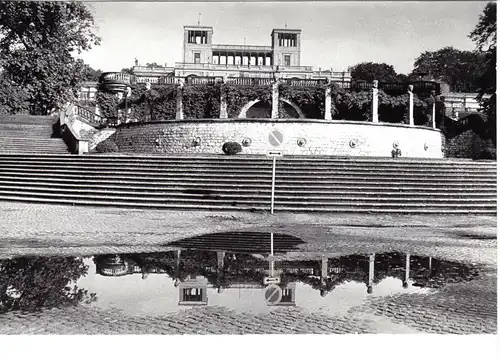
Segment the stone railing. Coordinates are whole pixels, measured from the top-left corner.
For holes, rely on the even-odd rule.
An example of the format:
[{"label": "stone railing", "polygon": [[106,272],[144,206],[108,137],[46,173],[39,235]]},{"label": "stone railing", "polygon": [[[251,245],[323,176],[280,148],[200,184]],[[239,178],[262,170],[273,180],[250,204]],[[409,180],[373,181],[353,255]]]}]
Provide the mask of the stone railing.
[{"label": "stone railing", "polygon": [[103,117],[83,107],[78,105],[74,105],[75,116],[76,115],[83,120],[89,123],[90,125],[95,126],[101,127],[106,125],[106,118]]},{"label": "stone railing", "polygon": [[247,86],[256,85],[260,85],[271,86],[273,82],[273,80],[269,78],[254,78],[234,77],[230,77],[225,80],[225,82],[229,84]]}]

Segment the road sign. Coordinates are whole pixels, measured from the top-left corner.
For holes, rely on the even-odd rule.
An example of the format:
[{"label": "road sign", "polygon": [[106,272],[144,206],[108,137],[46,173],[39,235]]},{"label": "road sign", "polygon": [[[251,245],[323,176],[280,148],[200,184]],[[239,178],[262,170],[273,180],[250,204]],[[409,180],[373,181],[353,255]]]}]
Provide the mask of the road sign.
[{"label": "road sign", "polygon": [[275,284],[279,284],[280,282],[280,277],[264,277],[263,283],[265,284],[263,285]]},{"label": "road sign", "polygon": [[283,157],[283,151],[281,150],[268,150],[267,152],[267,156],[270,157]]},{"label": "road sign", "polygon": [[282,297],[282,293],[281,289],[278,285],[272,284],[268,285],[265,289],[265,298],[266,302],[270,305],[275,305],[280,302]]},{"label": "road sign", "polygon": [[275,129],[270,132],[268,137],[269,139],[269,143],[273,146],[280,146],[283,142],[283,134],[278,130]]}]

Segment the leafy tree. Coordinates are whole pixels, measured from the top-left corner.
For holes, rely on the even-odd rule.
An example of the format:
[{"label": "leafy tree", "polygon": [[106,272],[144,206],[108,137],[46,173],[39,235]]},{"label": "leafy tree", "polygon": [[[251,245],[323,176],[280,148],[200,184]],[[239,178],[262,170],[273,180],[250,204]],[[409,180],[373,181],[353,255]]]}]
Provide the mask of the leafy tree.
[{"label": "leafy tree", "polygon": [[155,62],[151,63],[147,63],[146,66],[146,67],[151,68],[156,68],[161,67],[163,66],[159,65]]},{"label": "leafy tree", "polygon": [[[472,40],[476,42],[477,48],[484,58],[482,72],[478,80],[478,99],[481,103],[482,111],[488,116],[487,132],[496,146],[496,53],[497,47],[496,42],[497,38],[496,31],[496,2],[490,2],[485,7],[481,15],[478,23],[474,29],[469,35]],[[485,94],[491,96],[488,98],[483,98]]]},{"label": "leafy tree", "polygon": [[12,114],[21,113],[28,111],[29,107],[28,98],[28,94],[26,90],[12,83],[12,81],[4,74],[0,73],[0,115]]},{"label": "leafy tree", "polygon": [[82,302],[88,302],[97,300],[95,294],[89,294],[87,290],[79,289],[74,283],[81,277],[87,274],[88,266],[84,265],[82,258],[70,257],[53,257],[49,258],[39,257],[26,257],[0,261],[0,313],[15,310],[22,310],[35,311],[47,307],[54,307],[76,305]]},{"label": "leafy tree", "polygon": [[375,80],[387,82],[394,82],[398,81],[398,75],[395,71],[393,66],[384,63],[362,62],[350,68],[352,81],[362,81],[371,82]]},{"label": "leafy tree", "polygon": [[411,76],[413,78],[425,73],[432,78],[443,81],[449,85],[452,92],[475,92],[478,87],[478,82],[482,69],[482,64],[484,57],[481,53],[477,52],[459,50],[452,47],[445,47],[436,51],[427,51],[423,53],[416,59]]},{"label": "leafy tree", "polygon": [[99,78],[102,73],[101,69],[95,70],[87,64],[85,64],[84,67],[84,80],[87,81],[99,81]]},{"label": "leafy tree", "polygon": [[34,114],[46,114],[52,109],[76,97],[79,87],[85,76],[85,66],[82,60],[75,59],[73,55],[90,49],[94,45],[99,45],[100,39],[93,33],[94,27],[93,15],[83,3],[75,2],[0,2],[0,67],[16,86],[20,86],[29,93],[30,111]]},{"label": "leafy tree", "polygon": [[121,71],[123,73],[125,73],[131,75],[135,74],[133,72],[133,67],[129,67],[131,68],[122,68]]}]

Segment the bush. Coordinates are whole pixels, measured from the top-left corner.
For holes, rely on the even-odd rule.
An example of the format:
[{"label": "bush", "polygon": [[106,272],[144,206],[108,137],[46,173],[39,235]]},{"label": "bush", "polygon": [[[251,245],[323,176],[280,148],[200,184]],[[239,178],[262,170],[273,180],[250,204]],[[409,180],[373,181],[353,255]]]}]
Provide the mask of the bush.
[{"label": "bush", "polygon": [[240,144],[236,142],[225,142],[222,148],[223,152],[227,155],[234,155],[242,151],[242,148]]},{"label": "bush", "polygon": [[117,152],[120,150],[119,149],[115,142],[114,142],[110,140],[104,140],[103,142],[99,143],[96,147],[96,152],[101,153],[106,153]]}]

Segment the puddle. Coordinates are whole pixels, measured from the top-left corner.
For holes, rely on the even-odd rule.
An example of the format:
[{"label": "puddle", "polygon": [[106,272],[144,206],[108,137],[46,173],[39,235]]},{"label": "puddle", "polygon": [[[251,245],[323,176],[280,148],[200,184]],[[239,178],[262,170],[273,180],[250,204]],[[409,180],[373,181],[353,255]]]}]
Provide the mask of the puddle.
[{"label": "puddle", "polygon": [[[444,284],[468,281],[479,275],[479,270],[468,265],[439,259],[395,252],[353,255],[324,258],[302,252],[301,260],[286,260],[286,254],[305,242],[288,234],[273,234],[273,253],[281,254],[279,260],[271,256],[270,233],[233,232],[199,236],[170,243],[178,250],[154,253],[112,254],[83,257],[23,257],[0,261],[0,311],[22,310],[35,311],[41,308],[85,304],[102,308],[116,308],[131,314],[166,315],[194,306],[221,306],[240,312],[266,313],[279,306],[296,306],[308,311],[318,311],[336,315],[344,314],[353,307],[362,304],[367,298],[405,293],[426,293],[439,290]],[[269,283],[276,283],[269,288],[269,293],[265,290]],[[270,305],[266,298],[275,303]]]}]

